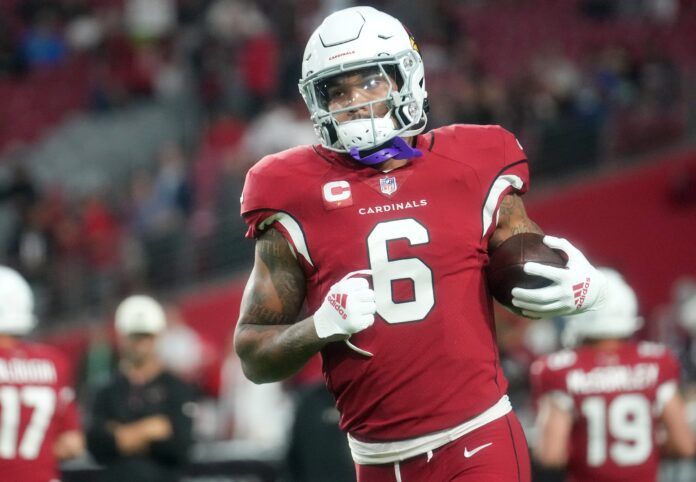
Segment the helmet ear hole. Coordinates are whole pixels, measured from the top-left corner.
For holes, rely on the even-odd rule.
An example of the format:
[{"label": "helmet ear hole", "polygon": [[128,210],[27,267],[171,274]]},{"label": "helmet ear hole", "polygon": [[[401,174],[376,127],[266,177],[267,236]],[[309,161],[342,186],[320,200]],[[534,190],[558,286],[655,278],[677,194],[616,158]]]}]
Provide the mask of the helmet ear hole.
[{"label": "helmet ear hole", "polygon": [[401,108],[402,113],[405,118],[410,122],[414,121],[418,112],[418,107],[412,102],[411,102]]}]

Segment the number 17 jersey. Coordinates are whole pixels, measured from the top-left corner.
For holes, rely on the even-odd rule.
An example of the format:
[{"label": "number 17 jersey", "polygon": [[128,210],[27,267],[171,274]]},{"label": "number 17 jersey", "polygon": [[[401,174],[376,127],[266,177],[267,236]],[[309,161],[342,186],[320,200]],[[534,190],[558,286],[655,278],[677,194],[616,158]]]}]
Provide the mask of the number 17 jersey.
[{"label": "number 17 jersey", "polygon": [[54,453],[54,445],[58,437],[64,432],[80,430],[79,418],[70,381],[68,362],[62,354],[48,346],[32,343],[19,342],[11,347],[0,347],[0,481],[5,482],[50,482],[59,480],[58,462]]},{"label": "number 17 jersey", "polygon": [[247,235],[255,238],[270,225],[282,232],[291,246],[307,279],[307,309],[312,314],[321,304],[330,287],[351,271],[370,269],[377,307],[374,326],[351,336],[350,343],[375,355],[370,358],[350,349],[345,343],[331,343],[322,350],[323,372],[341,415],[341,428],[360,441],[391,441],[412,438],[458,425],[492,407],[506,392],[507,384],[499,365],[491,301],[482,271],[488,260],[487,244],[496,224],[498,207],[506,193],[527,191],[528,173],[525,156],[513,135],[498,126],[455,125],[435,130],[416,138],[416,147],[424,153],[406,165],[385,173],[318,146],[301,146],[263,159],[248,172],[242,197],[242,213],[249,227]]}]

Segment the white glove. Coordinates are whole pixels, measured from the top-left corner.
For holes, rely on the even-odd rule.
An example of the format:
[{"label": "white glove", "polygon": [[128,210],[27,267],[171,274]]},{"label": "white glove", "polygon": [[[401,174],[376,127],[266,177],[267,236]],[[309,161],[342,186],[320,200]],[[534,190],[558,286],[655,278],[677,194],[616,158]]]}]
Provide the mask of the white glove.
[{"label": "white glove", "polygon": [[323,303],[315,313],[313,317],[314,324],[317,334],[321,338],[326,338],[338,334],[350,336],[371,326],[374,322],[374,314],[376,310],[375,295],[373,290],[369,288],[368,280],[361,278],[345,278],[332,286]]},{"label": "white glove", "polygon": [[606,281],[604,275],[590,264],[583,254],[567,240],[550,236],[545,236],[543,241],[546,246],[563,251],[569,257],[565,268],[554,267],[532,262],[525,263],[524,268],[525,273],[546,278],[553,283],[549,286],[535,289],[513,288],[512,293],[512,305],[522,310],[522,314],[531,318],[546,318],[584,312],[597,309],[603,304]]}]

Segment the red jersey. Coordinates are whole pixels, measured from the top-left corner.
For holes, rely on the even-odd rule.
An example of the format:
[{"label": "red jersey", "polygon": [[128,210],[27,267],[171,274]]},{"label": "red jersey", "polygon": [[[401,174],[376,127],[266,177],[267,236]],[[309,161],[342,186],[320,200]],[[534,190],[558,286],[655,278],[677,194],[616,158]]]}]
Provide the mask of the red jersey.
[{"label": "red jersey", "polygon": [[456,125],[438,129],[417,137],[416,144],[424,155],[387,174],[317,146],[301,146],[263,159],[248,171],[242,198],[242,213],[249,226],[248,236],[256,237],[270,223],[282,232],[295,251],[307,279],[307,306],[311,314],[320,306],[330,287],[351,271],[371,268],[377,307],[375,325],[350,337],[353,344],[374,354],[371,358],[358,354],[343,343],[328,344],[322,352],[324,376],[341,412],[341,428],[362,441],[389,441],[415,437],[456,426],[490,408],[506,393],[507,383],[500,369],[491,303],[483,272],[488,259],[487,244],[496,224],[498,207],[504,195],[514,190],[521,193],[527,191],[528,171],[525,156],[513,135],[498,126]]},{"label": "red jersey", "polygon": [[80,429],[79,419],[74,400],[74,392],[69,383],[67,360],[53,348],[41,345],[18,342],[16,346],[0,348],[0,474],[3,482],[46,482],[58,480],[58,463],[52,449],[56,438],[63,432]]},{"label": "red jersey", "polygon": [[665,404],[676,393],[679,374],[679,363],[669,351],[660,344],[626,342],[618,350],[608,351],[587,346],[572,350],[565,350],[535,361],[530,369],[534,396],[553,395],[562,405],[573,411],[574,421],[571,433],[569,461],[567,469],[569,481],[593,481],[597,482],[623,480],[634,482],[655,482],[657,475],[659,457],[655,434],[656,423]]}]

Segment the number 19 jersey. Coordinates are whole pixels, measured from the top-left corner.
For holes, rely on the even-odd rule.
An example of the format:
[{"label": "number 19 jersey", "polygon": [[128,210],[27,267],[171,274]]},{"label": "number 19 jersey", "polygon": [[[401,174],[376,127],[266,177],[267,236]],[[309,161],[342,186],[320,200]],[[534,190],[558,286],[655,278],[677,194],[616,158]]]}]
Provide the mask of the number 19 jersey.
[{"label": "number 19 jersey", "polygon": [[375,355],[367,358],[342,343],[331,343],[321,352],[326,383],[336,399],[342,428],[361,441],[390,441],[412,438],[458,425],[492,407],[506,392],[507,384],[499,365],[491,301],[482,271],[488,260],[487,242],[496,225],[498,207],[506,193],[527,191],[528,173],[525,156],[513,135],[498,126],[454,125],[416,137],[416,146],[424,155],[389,173],[355,163],[352,159],[316,146],[303,146],[264,158],[248,172],[242,197],[242,213],[248,225],[248,236],[255,237],[270,225],[282,232],[292,247],[307,279],[307,308],[312,314],[321,304],[331,285],[353,270],[372,269],[371,283],[376,295],[377,315],[373,326],[350,337],[354,345]]},{"label": "number 19 jersey", "polygon": [[626,342],[617,350],[600,350],[589,346],[558,352],[535,361],[531,367],[531,379],[534,397],[553,396],[555,402],[573,413],[574,422],[571,430],[567,479],[571,482],[591,481],[602,482],[629,480],[633,482],[652,482],[656,481],[659,458],[655,432],[656,424],[664,406],[676,393],[679,376],[679,363],[665,347],[659,344]]},{"label": "number 19 jersey", "polygon": [[74,400],[74,392],[68,381],[67,360],[54,349],[43,345],[20,342],[12,347],[0,347],[0,481],[5,482],[49,482],[58,480],[58,462],[54,454],[54,444],[60,433],[80,429],[79,419]]}]

